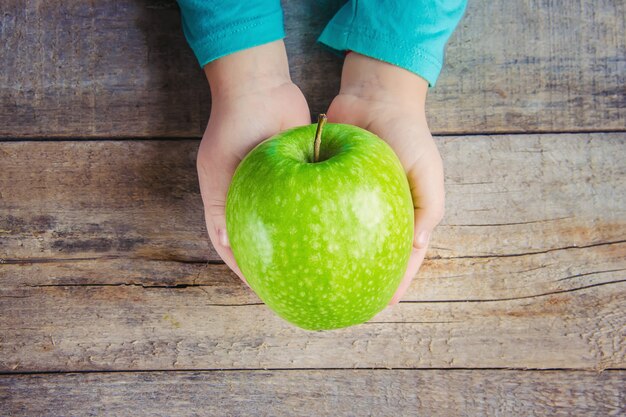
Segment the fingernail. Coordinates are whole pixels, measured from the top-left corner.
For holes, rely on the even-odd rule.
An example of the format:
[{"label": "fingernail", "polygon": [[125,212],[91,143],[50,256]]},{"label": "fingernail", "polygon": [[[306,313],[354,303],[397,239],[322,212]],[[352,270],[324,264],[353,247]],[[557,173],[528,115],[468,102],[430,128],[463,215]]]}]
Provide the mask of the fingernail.
[{"label": "fingernail", "polygon": [[219,242],[222,246],[227,247],[229,246],[229,242],[228,237],[225,230],[223,229],[218,229],[217,233]]},{"label": "fingernail", "polygon": [[424,248],[428,243],[430,236],[430,232],[426,230],[422,230],[424,231],[419,232],[417,236],[415,241],[415,245],[420,248]]}]

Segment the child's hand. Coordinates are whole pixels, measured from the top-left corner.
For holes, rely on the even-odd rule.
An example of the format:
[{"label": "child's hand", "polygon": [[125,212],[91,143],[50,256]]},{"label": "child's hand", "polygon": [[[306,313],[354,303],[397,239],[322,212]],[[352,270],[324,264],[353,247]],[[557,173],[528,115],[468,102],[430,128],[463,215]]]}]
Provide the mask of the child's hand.
[{"label": "child's hand", "polygon": [[432,231],[442,218],[444,209],[444,184],[442,160],[429,130],[425,116],[425,100],[428,84],[424,79],[399,67],[352,52],[346,56],[343,69],[340,93],[332,102],[327,114],[330,122],[353,124],[369,130],[383,139],[394,149],[406,171],[411,189],[415,210],[414,246],[405,275],[390,304],[396,304],[405,293],[423,261]]},{"label": "child's hand", "polygon": [[311,123],[308,105],[299,88],[291,82],[284,44],[281,40],[229,55],[212,62],[204,68],[212,91],[212,105],[210,119],[198,151],[197,166],[201,193],[204,205],[206,223],[209,236],[217,252],[229,267],[247,284],[236,263],[226,235],[225,212],[226,195],[235,170],[242,159],[258,143],[285,129]]}]

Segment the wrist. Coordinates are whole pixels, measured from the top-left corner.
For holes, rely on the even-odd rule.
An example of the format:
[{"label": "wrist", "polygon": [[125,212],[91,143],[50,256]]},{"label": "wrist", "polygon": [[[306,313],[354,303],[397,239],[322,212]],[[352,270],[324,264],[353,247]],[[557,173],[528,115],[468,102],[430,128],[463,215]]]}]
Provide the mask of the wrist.
[{"label": "wrist", "polygon": [[279,40],[233,53],[211,62],[204,67],[204,71],[210,86],[213,101],[233,98],[269,90],[291,82],[285,46],[283,41]]},{"label": "wrist", "polygon": [[345,58],[342,73],[340,93],[359,97],[366,100],[387,101],[402,105],[419,106],[424,109],[426,96],[428,91],[428,82],[421,77],[401,67],[354,52],[349,52]]}]

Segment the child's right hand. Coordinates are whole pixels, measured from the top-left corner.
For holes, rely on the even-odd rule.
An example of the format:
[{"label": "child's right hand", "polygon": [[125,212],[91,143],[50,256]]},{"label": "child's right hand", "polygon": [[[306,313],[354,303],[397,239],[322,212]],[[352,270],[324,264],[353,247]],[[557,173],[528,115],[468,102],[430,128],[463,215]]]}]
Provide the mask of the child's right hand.
[{"label": "child's right hand", "polygon": [[286,129],[311,123],[309,108],[301,91],[290,79],[285,46],[281,40],[227,55],[206,65],[205,70],[211,88],[212,104],[210,119],[199,148],[197,159],[197,167],[207,229],[211,242],[222,259],[243,281],[247,283],[236,263],[228,242],[225,219],[225,205],[228,189],[236,168],[240,162],[255,145],[281,131]]},{"label": "child's right hand", "polygon": [[327,112],[329,122],[348,123],[362,127],[380,136],[392,147],[405,169],[413,197],[415,222],[414,245],[404,277],[390,303],[396,305],[406,291],[424,260],[431,233],[443,217],[445,196],[443,166],[441,157],[431,134],[426,120],[425,103],[428,90],[428,81],[404,69],[351,51],[347,56],[344,62],[340,92],[331,104]]}]

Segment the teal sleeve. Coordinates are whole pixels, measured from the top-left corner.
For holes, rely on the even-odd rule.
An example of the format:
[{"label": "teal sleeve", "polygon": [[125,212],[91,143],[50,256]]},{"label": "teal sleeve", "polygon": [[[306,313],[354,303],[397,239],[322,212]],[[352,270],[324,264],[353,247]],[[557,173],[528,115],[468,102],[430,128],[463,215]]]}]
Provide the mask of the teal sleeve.
[{"label": "teal sleeve", "polygon": [[340,9],[323,31],[318,41],[337,51],[349,50],[387,62],[406,69],[422,77],[433,87],[439,75],[443,64],[445,45],[464,12],[468,0],[351,0]]},{"label": "teal sleeve", "polygon": [[280,0],[250,0],[246,1],[228,0],[178,0],[182,18],[183,31],[188,42],[201,66],[228,54],[284,38],[283,15]]}]

